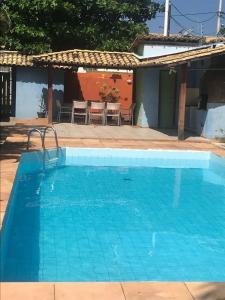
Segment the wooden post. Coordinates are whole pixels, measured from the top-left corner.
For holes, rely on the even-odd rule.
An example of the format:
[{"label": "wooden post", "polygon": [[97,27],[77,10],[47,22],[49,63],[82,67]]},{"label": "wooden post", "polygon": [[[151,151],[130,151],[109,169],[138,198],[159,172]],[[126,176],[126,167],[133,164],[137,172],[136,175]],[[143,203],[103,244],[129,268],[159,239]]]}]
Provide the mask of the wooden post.
[{"label": "wooden post", "polygon": [[51,124],[53,120],[52,121],[53,107],[53,91],[52,87],[53,83],[53,69],[51,64],[49,64],[48,67],[48,123]]},{"label": "wooden post", "polygon": [[132,126],[134,125],[136,121],[135,108],[137,104],[136,103],[137,99],[136,98],[136,92],[137,76],[137,71],[135,68],[133,71],[133,75],[132,90],[132,104],[134,108],[134,110],[132,110],[132,114],[134,114],[130,117],[132,118],[131,124],[132,122]]},{"label": "wooden post", "polygon": [[185,110],[187,86],[187,64],[183,64],[182,66],[181,64],[181,76],[179,94],[179,104],[178,123],[178,139],[183,141],[184,137],[185,117]]}]

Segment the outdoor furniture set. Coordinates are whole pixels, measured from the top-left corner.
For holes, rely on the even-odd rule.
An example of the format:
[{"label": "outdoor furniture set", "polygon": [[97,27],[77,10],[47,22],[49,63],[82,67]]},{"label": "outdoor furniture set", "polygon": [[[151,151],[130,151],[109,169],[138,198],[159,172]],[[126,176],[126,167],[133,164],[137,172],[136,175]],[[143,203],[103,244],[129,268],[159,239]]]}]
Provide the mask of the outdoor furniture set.
[{"label": "outdoor furniture set", "polygon": [[116,119],[117,121],[117,125],[120,126],[121,124],[121,119],[128,120],[133,127],[133,115],[135,104],[131,105],[130,109],[125,110],[121,110],[120,103],[98,102],[91,101],[89,106],[87,101],[81,101],[75,100],[70,104],[61,104],[60,100],[56,100],[57,112],[57,121],[60,122],[62,116],[67,116],[71,117],[71,123],[74,123],[75,117],[84,117],[85,124],[91,124],[93,120],[97,118],[101,120],[102,125],[107,125],[109,120]]}]

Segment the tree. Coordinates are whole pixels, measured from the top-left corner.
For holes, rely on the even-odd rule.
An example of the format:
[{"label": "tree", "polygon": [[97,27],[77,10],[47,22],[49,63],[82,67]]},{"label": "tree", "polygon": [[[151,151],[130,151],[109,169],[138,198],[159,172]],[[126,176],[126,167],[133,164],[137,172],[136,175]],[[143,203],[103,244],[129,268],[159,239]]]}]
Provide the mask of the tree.
[{"label": "tree", "polygon": [[135,37],[139,34],[144,34],[148,33],[146,22],[155,16],[161,8],[160,3],[150,0],[2,0],[11,19],[11,28],[4,38],[4,42],[7,48],[13,50],[18,50],[27,53],[37,53],[49,51],[57,51],[67,49],[79,48],[84,49],[95,49],[115,51],[127,51]]},{"label": "tree", "polygon": [[225,27],[223,26],[222,26],[219,32],[219,36],[221,36],[225,37]]},{"label": "tree", "polygon": [[[4,6],[2,5],[1,4],[0,10],[0,37],[3,37],[8,31],[10,27],[10,19]],[[1,0],[0,2],[1,3]]]},{"label": "tree", "polygon": [[0,10],[0,49],[4,49],[5,47],[4,42],[4,38],[8,31],[9,31],[10,27],[10,19],[3,5],[1,5]]}]

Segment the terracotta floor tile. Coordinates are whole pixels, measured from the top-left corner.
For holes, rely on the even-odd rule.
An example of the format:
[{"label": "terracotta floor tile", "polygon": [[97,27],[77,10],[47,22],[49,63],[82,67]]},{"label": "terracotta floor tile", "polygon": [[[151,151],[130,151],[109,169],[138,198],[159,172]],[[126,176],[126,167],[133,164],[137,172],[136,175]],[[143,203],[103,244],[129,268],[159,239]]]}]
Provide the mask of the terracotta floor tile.
[{"label": "terracotta floor tile", "polygon": [[195,282],[191,283],[186,283],[186,285],[189,290],[193,296],[195,300],[225,300],[225,282],[220,282],[222,283],[217,282],[217,283],[210,282],[202,283]]},{"label": "terracotta floor tile", "polygon": [[3,300],[54,300],[54,285],[49,283],[1,283],[0,295],[0,299]]},{"label": "terracotta floor tile", "polygon": [[55,300],[125,300],[122,289],[120,283],[63,283],[57,283],[55,286]]},{"label": "terracotta floor tile", "polygon": [[193,300],[193,298],[186,287],[183,283],[176,283],[170,282],[172,283],[162,282],[131,282],[127,283],[122,283],[123,291],[124,289],[125,299],[128,300]]},{"label": "terracotta floor tile", "polygon": [[0,212],[5,212],[6,210],[7,205],[8,201],[7,201],[9,197],[9,195],[8,193],[6,198],[6,195],[3,201],[2,199],[0,202]]}]

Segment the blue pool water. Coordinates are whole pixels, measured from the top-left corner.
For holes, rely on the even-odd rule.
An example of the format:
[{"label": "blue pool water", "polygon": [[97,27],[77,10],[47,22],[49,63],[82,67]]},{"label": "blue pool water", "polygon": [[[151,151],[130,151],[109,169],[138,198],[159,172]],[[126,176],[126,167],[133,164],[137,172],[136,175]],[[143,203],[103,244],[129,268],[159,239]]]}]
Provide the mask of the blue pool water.
[{"label": "blue pool water", "polygon": [[22,158],[17,175],[2,230],[1,265],[2,281],[225,281],[225,160],[206,152],[158,151],[100,150],[70,149],[66,148],[57,153],[53,151],[46,154],[39,152],[25,154]]}]

